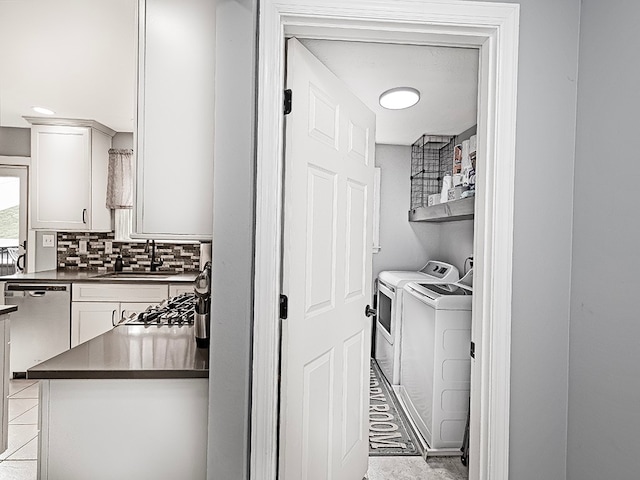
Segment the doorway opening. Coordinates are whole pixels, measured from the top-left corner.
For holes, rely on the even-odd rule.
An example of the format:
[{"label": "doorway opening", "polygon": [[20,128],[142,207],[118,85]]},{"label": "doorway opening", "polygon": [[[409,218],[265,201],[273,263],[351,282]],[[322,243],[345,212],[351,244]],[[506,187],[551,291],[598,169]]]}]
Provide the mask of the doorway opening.
[{"label": "doorway opening", "polygon": [[251,469],[253,478],[274,478],[278,463],[278,371],[280,266],[273,253],[281,251],[282,155],[282,91],[284,69],[283,48],[284,36],[315,36],[315,38],[476,47],[480,49],[478,140],[478,158],[485,167],[478,170],[476,200],[474,260],[475,276],[473,301],[475,358],[472,364],[472,392],[479,392],[471,407],[471,444],[470,479],[508,479],[509,399],[511,293],[511,261],[513,221],[513,183],[515,148],[515,111],[517,68],[518,6],[510,4],[465,2],[394,2],[381,9],[378,3],[364,0],[343,5],[329,0],[309,3],[293,0],[262,3],[259,30],[257,152],[257,201],[254,309],[254,348]]},{"label": "doorway opening", "polygon": [[[428,338],[416,339],[417,344],[424,341],[424,352],[416,351],[405,356],[404,380],[400,381],[400,342],[411,343],[402,336],[402,292],[405,277],[415,280],[432,278],[429,274],[418,273],[429,260],[449,263],[450,275],[436,277],[441,283],[457,281],[471,269],[473,254],[473,189],[469,189],[469,171],[461,165],[461,154],[470,165],[476,151],[478,73],[478,48],[457,48],[437,46],[299,38],[299,42],[375,114],[375,141],[372,153],[379,183],[376,214],[371,284],[375,285],[381,271],[394,271],[400,280],[382,289],[399,290],[393,315],[386,315],[382,322],[373,319],[371,333],[372,353],[369,425],[369,474],[371,479],[386,480],[409,470],[415,479],[438,475],[457,480],[469,478],[462,449],[469,407],[471,298],[464,299],[467,310],[456,330],[447,327],[441,334],[445,338],[460,334],[455,351],[450,349],[439,357],[440,365],[428,366]],[[387,89],[408,85],[420,94],[417,104],[404,110],[388,110],[378,100]],[[434,384],[426,381],[456,362],[461,366],[446,374],[462,377]],[[471,205],[469,213],[439,216],[446,209],[454,211],[461,202]],[[294,109],[301,108],[300,90],[294,90]],[[454,198],[447,203],[447,185],[451,187]],[[448,310],[438,309],[438,316],[452,316]],[[389,298],[374,293],[368,301]],[[410,457],[428,456],[428,464]],[[437,196],[437,207],[428,208],[429,196],[432,203]],[[287,188],[288,166],[285,170],[285,192]],[[445,399],[434,404],[436,397]]]},{"label": "doorway opening", "polygon": [[27,167],[7,166],[0,165],[0,275],[9,275],[26,270],[26,262],[27,218]]}]

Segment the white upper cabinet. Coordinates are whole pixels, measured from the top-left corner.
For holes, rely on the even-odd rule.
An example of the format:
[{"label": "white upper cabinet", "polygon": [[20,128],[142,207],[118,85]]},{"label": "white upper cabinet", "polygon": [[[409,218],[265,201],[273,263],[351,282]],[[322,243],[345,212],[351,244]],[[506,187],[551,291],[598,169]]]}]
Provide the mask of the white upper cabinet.
[{"label": "white upper cabinet", "polygon": [[148,238],[207,240],[212,238],[213,194],[212,190],[214,142],[214,78],[215,4],[214,0],[139,0],[138,91],[137,125],[135,143],[137,166],[134,236]]},{"label": "white upper cabinet", "polygon": [[35,229],[63,231],[111,231],[111,212],[106,206],[106,193],[109,149],[114,131],[105,126],[93,121],[27,117],[32,126],[31,131],[31,162],[30,191],[31,195],[30,228]]}]

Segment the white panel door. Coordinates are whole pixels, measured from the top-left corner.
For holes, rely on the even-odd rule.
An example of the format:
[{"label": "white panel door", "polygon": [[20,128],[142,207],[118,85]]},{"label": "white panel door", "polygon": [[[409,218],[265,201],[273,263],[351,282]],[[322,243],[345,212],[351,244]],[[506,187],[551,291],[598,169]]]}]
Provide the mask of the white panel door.
[{"label": "white panel door", "polygon": [[283,324],[280,449],[280,478],[287,480],[359,480],[366,474],[368,459],[368,389],[370,338],[370,321],[363,312],[371,297],[372,230],[375,116],[337,78],[294,38],[288,41],[288,72],[287,87],[293,90],[293,109],[286,119],[283,279],[283,293],[289,296],[289,317]]}]

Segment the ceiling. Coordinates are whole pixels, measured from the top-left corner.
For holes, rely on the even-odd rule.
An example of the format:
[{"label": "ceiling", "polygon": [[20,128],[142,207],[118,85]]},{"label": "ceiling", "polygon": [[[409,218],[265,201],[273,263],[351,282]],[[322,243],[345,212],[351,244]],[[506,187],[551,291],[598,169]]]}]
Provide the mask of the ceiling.
[{"label": "ceiling", "polygon": [[[23,116],[38,116],[30,107],[38,105],[54,110],[57,117],[93,119],[119,132],[133,132],[135,98],[136,42],[136,0],[0,0],[0,127],[29,127]],[[458,134],[476,124],[478,50],[471,49],[314,40],[306,39],[301,42],[345,83],[377,116],[376,143],[410,145],[422,134]],[[383,109],[377,102],[382,91],[398,86],[411,86],[423,93],[420,102],[410,109],[395,111]]]},{"label": "ceiling", "polygon": [[[475,49],[319,40],[299,39],[302,43],[356,94],[376,115],[376,143],[400,145],[410,145],[423,134],[444,135],[456,135],[477,124],[477,87],[479,54]],[[421,98],[417,105],[404,110],[387,110],[379,105],[379,95],[388,89],[407,85],[421,91]]]},{"label": "ceiling", "polygon": [[0,0],[0,126],[30,127],[21,116],[39,116],[30,109],[35,105],[52,109],[58,117],[90,119],[100,122],[117,131],[133,132],[135,90],[136,0]]}]

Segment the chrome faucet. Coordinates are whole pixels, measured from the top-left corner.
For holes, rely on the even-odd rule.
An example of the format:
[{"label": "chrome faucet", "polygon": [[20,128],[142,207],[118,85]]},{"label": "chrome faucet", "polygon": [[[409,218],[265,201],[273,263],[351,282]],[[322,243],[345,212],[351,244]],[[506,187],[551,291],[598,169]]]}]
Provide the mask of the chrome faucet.
[{"label": "chrome faucet", "polygon": [[[150,270],[153,272],[157,271],[157,267],[162,266],[163,264],[163,260],[156,261],[156,251],[155,240],[151,240],[151,257]],[[145,249],[145,253],[149,253],[149,240],[146,241]]]}]

